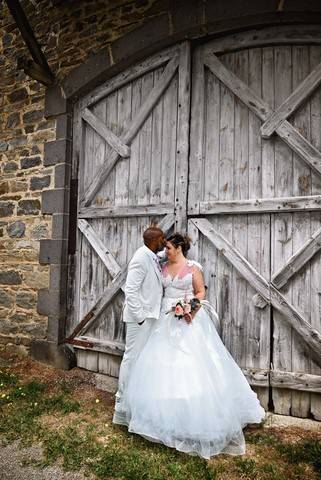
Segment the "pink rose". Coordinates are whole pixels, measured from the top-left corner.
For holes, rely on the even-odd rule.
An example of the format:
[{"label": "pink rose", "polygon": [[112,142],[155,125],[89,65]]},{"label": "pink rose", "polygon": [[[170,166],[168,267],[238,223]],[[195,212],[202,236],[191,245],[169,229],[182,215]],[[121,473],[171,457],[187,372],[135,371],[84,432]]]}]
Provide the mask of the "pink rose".
[{"label": "pink rose", "polygon": [[175,316],[183,316],[184,314],[184,312],[182,306],[179,304],[177,304],[175,308]]}]

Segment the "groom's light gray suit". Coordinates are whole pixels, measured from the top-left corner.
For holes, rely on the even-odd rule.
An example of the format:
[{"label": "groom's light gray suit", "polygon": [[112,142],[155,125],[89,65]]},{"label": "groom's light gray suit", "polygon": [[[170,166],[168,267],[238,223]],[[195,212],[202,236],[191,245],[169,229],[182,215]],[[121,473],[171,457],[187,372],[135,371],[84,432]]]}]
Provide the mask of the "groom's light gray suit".
[{"label": "groom's light gray suit", "polygon": [[[144,337],[148,331],[148,324],[152,321],[159,318],[163,291],[161,273],[158,258],[154,252],[144,245],[137,250],[131,260],[128,266],[128,271],[125,286],[125,300],[123,312],[123,321],[126,322],[126,341],[125,350],[120,369],[118,386],[118,390],[116,394],[116,402],[114,420],[115,423],[121,423],[121,402],[123,391],[128,380],[132,364],[144,342]],[[138,324],[145,321],[142,326]]]}]

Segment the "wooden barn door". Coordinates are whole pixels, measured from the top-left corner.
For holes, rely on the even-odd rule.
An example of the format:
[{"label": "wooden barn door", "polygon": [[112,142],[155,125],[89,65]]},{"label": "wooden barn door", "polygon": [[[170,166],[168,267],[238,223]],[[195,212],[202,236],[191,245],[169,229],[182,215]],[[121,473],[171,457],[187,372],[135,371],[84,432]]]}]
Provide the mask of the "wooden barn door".
[{"label": "wooden barn door", "polygon": [[123,286],[126,275],[126,266],[136,249],[142,245],[142,233],[155,219],[166,232],[173,228],[181,229],[186,227],[186,209],[190,91],[190,53],[188,44],[184,43],[167,50],[131,68],[98,88],[75,106],[74,121],[73,176],[78,178],[78,234],[75,261],[73,308],[69,320],[67,341],[75,346],[77,353],[78,365],[87,369],[117,376],[124,345],[124,325],[122,321]]},{"label": "wooden barn door", "polygon": [[215,304],[221,319],[224,342],[249,379],[265,408],[273,401],[274,412],[303,417],[312,415],[321,421],[321,215],[321,88],[321,47],[304,45],[259,46],[259,35],[239,34],[228,40],[216,40],[195,49],[193,65],[188,208],[188,228],[193,240],[193,253],[204,266],[209,299]]}]

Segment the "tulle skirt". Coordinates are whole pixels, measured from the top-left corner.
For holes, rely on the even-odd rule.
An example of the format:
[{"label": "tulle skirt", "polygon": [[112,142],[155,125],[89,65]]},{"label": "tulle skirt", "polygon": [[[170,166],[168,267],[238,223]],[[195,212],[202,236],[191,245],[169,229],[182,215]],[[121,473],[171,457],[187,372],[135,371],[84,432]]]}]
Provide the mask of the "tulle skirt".
[{"label": "tulle skirt", "polygon": [[248,423],[259,423],[265,418],[265,412],[258,400],[256,393],[252,391],[244,375],[222,342],[207,310],[203,306],[189,325],[183,320],[178,320],[172,313],[166,314],[167,306],[165,300],[159,320],[144,324],[146,341],[132,368],[129,380],[123,396],[122,405],[125,421],[129,431],[140,435],[152,441],[158,442],[183,452],[207,458],[220,453],[239,455],[245,453],[245,442],[242,429]]}]

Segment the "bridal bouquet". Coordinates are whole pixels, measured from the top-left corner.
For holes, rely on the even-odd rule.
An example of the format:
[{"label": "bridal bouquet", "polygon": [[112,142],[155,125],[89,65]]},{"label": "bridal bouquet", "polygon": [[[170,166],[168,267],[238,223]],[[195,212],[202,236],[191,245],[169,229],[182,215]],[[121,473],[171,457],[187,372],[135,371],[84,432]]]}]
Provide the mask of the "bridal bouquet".
[{"label": "bridal bouquet", "polygon": [[199,299],[195,297],[188,301],[186,299],[178,301],[175,306],[173,306],[171,310],[166,313],[174,312],[175,317],[180,319],[184,318],[185,319],[187,323],[191,323],[192,319],[192,313],[199,309],[201,305],[201,303]]}]

